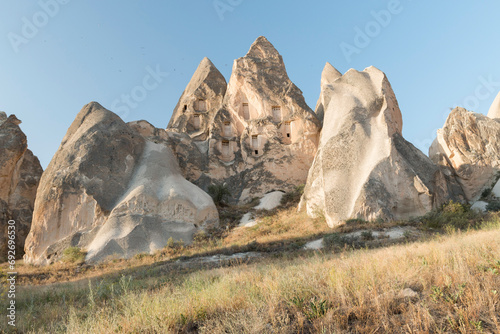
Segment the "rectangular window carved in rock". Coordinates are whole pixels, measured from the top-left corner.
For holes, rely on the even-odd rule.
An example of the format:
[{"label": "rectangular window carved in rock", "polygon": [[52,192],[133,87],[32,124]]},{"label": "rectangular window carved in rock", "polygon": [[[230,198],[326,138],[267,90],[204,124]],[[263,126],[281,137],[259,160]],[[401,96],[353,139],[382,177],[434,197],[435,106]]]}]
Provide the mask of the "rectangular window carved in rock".
[{"label": "rectangular window carved in rock", "polygon": [[200,127],[200,115],[194,115],[193,121],[193,125],[195,129],[199,129]]},{"label": "rectangular window carved in rock", "polygon": [[250,115],[249,104],[247,103],[243,103],[242,106],[243,116],[245,120],[246,120],[250,119]]},{"label": "rectangular window carved in rock", "polygon": [[286,123],[285,121],[285,133],[287,138],[291,138],[291,121],[287,121]]},{"label": "rectangular window carved in rock", "polygon": [[281,107],[279,106],[273,106],[272,109],[272,113],[274,121],[279,122],[281,121]]},{"label": "rectangular window carved in rock", "polygon": [[257,149],[259,148],[258,141],[258,135],[252,135],[252,148]]},{"label": "rectangular window carved in rock", "polygon": [[229,137],[232,136],[231,129],[231,123],[227,121],[225,121],[223,125],[224,125],[223,128],[223,133],[225,137]]},{"label": "rectangular window carved in rock", "polygon": [[230,141],[224,140],[222,142],[222,155],[226,157],[228,157],[230,154],[230,146],[229,142]]},{"label": "rectangular window carved in rock", "polygon": [[196,110],[201,112],[205,112],[207,109],[206,105],[206,101],[202,99],[198,99],[196,105]]}]

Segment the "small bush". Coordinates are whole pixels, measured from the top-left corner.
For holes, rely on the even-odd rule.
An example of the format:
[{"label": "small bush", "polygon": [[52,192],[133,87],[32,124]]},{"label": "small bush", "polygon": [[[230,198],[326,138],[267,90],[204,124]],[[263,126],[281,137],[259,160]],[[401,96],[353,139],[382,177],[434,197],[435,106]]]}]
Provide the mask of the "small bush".
[{"label": "small bush", "polygon": [[357,224],[367,224],[368,222],[362,219],[356,218],[352,219],[349,219],[344,222],[348,225]]},{"label": "small bush", "polygon": [[175,241],[171,236],[167,241],[167,243],[165,247],[166,248],[170,249],[174,249],[183,248],[184,244],[184,241],[182,240]]},{"label": "small bush", "polygon": [[429,228],[442,229],[446,228],[448,231],[452,228],[456,229],[465,230],[469,228],[474,228],[481,224],[484,214],[470,209],[470,205],[450,201],[437,210],[434,210],[422,217],[421,221]]},{"label": "small bush", "polygon": [[213,184],[208,187],[208,191],[209,195],[213,198],[215,204],[218,205],[225,204],[228,199],[230,198],[231,194],[229,190],[225,184]]},{"label": "small bush", "polygon": [[79,247],[69,247],[63,251],[62,261],[66,263],[81,263],[85,262],[86,252],[82,251]]},{"label": "small bush", "polygon": [[304,191],[305,185],[302,184],[295,187],[292,191],[285,194],[282,196],[280,204],[283,206],[288,206],[297,205],[300,201],[302,195]]},{"label": "small bush", "polygon": [[500,201],[496,200],[497,201],[491,201],[486,207],[486,209],[487,211],[496,212],[500,211]]},{"label": "small bush", "polygon": [[491,194],[492,188],[488,188],[484,189],[484,190],[481,195],[481,199],[485,199]]},{"label": "small bush", "polygon": [[356,237],[348,236],[344,236],[340,234],[336,233],[335,233],[328,235],[323,238],[323,243],[324,247],[328,249],[337,248],[341,248],[345,246],[345,245],[352,246],[359,246],[359,242]]},{"label": "small bush", "polygon": [[194,234],[193,239],[194,243],[202,243],[206,242],[210,240],[210,235],[209,237],[208,233],[203,230],[200,230]]},{"label": "small bush", "polygon": [[363,231],[361,234],[361,236],[363,240],[373,240],[374,238],[372,231],[368,230],[367,231]]}]

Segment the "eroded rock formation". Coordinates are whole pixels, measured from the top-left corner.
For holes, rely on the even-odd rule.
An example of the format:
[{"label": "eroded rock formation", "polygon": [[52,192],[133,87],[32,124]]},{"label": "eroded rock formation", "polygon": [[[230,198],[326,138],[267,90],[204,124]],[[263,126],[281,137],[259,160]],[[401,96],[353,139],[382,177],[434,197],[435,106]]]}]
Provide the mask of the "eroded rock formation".
[{"label": "eroded rock formation", "polygon": [[140,252],[152,252],[165,246],[169,237],[189,243],[195,231],[205,225],[218,223],[218,214],[211,197],[182,177],[176,160],[168,146],[151,141],[140,134],[137,130],[123,122],[118,116],[93,101],[82,109],[68,130],[59,148],[42,177],[35,204],[32,227],[25,246],[25,259],[28,263],[47,264],[60,257],[64,249],[74,246],[87,250],[87,261],[97,261],[114,254],[120,257],[129,257]]},{"label": "eroded rock formation", "polygon": [[0,220],[2,224],[2,229],[0,233],[0,258],[6,258],[7,254],[7,222],[14,219],[16,230],[15,238],[16,244],[16,257],[22,256],[24,252],[24,243],[30,229],[35,198],[37,189],[42,173],[42,168],[36,156],[28,149],[26,136],[19,127],[21,121],[17,119],[15,115],[7,116],[4,112],[0,112]]},{"label": "eroded rock formation", "polygon": [[[231,192],[234,200],[242,202],[255,197],[260,197],[273,190],[289,191],[297,185],[305,183],[308,171],[316,152],[321,123],[305,102],[302,93],[289,79],[281,56],[271,43],[263,37],[259,37],[252,45],[248,53],[243,57],[235,60],[231,77],[221,105],[215,113],[212,108],[220,101],[220,95],[199,95],[198,91],[222,92],[223,81],[210,62],[210,69],[202,72],[210,72],[217,80],[200,80],[200,68],[206,68],[207,60],[203,61],[180,100],[167,130],[171,140],[171,145],[177,156],[181,167],[187,179],[205,189],[212,183],[225,183]],[[208,107],[205,115],[201,119],[210,119],[210,124],[200,121],[200,132],[205,133],[208,125],[208,136],[195,136],[178,121],[179,109],[185,108],[185,101],[195,101],[201,97],[206,101]],[[188,112],[191,105],[187,104]]]},{"label": "eroded rock formation", "polygon": [[361,72],[352,69],[339,78],[335,79],[338,75],[327,65],[325,77],[329,77],[328,72],[334,73],[331,81],[322,86],[322,101],[329,101],[325,110],[323,127],[317,155],[310,170],[304,194],[300,204],[312,217],[319,212],[323,212],[329,225],[333,226],[346,219],[357,218],[368,220],[380,219],[400,219],[422,215],[451,198],[460,198],[461,188],[453,179],[444,173],[426,156],[402,137],[402,117],[397,101],[390,84],[384,73],[374,67],[370,67]]},{"label": "eroded rock formation", "polygon": [[[437,136],[429,150],[429,155],[435,162],[456,173],[457,177],[465,193],[467,200],[474,201],[478,199],[485,187],[489,187],[494,180],[496,174],[500,169],[500,128],[500,120],[491,118],[478,113],[471,112],[457,106],[449,115],[442,129],[438,129]],[[495,116],[497,98],[488,115]]]},{"label": "eroded rock formation", "polygon": [[489,110],[487,116],[490,118],[495,119],[499,119],[500,117],[500,92],[496,97]]},{"label": "eroded rock formation", "polygon": [[332,83],[343,75],[335,68],[331,64],[327,62],[322,72],[321,79],[321,85],[320,96],[318,100],[316,105],[315,112],[318,118],[323,122],[324,117],[324,113],[326,109],[328,109],[332,93],[333,88]]}]

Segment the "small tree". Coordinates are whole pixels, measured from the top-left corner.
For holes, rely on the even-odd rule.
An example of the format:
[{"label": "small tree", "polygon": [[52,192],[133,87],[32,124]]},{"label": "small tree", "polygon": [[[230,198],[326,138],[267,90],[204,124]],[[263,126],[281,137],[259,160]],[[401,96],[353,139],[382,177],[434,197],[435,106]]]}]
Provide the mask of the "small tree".
[{"label": "small tree", "polygon": [[225,203],[227,199],[231,196],[231,194],[229,190],[225,184],[213,184],[208,187],[208,191],[209,195],[213,198],[215,204],[218,205]]}]

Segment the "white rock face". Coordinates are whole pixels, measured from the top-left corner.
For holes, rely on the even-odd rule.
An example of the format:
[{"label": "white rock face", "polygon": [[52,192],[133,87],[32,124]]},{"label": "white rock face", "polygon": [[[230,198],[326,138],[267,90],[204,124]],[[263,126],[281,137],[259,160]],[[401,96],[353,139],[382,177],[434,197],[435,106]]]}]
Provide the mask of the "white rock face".
[{"label": "white rock face", "polygon": [[329,63],[327,62],[323,70],[321,78],[321,89],[320,96],[318,100],[316,105],[315,112],[318,118],[323,122],[324,116],[324,112],[328,108],[332,94],[333,87],[332,84],[334,81],[342,77],[342,74]]},{"label": "white rock face", "polygon": [[[120,257],[129,257],[142,252],[151,252],[165,246],[169,238],[180,239],[187,243],[191,242],[193,233],[208,224],[218,224],[218,214],[211,197],[182,177],[176,160],[169,147],[162,143],[157,143],[145,137],[131,125],[127,125],[116,115],[94,102],[84,107],[72,124],[42,178],[36,200],[32,228],[25,244],[25,259],[27,263],[46,264],[58,259],[66,247],[75,246],[88,251],[87,261],[98,261],[115,254]],[[147,127],[140,129],[147,132]]]},{"label": "white rock face", "polygon": [[[296,185],[305,184],[307,174],[316,152],[321,124],[315,114],[307,105],[301,92],[289,79],[282,57],[270,42],[264,37],[259,37],[252,45],[245,56],[235,60],[231,77],[221,105],[217,111],[210,109],[205,117],[211,120],[205,136],[195,136],[178,121],[178,107],[184,105],[183,101],[198,98],[199,85],[210,87],[203,90],[220,92],[217,98],[206,98],[211,108],[219,103],[223,80],[200,80],[201,75],[197,72],[182,97],[167,130],[172,148],[178,158],[185,177],[203,189],[214,183],[225,183],[231,192],[234,202],[245,202],[254,197],[261,197],[272,190],[291,191]],[[215,73],[216,69],[211,65],[208,72]]]},{"label": "white rock face", "polygon": [[477,210],[482,212],[486,212],[487,211],[486,208],[488,204],[487,202],[483,201],[476,201],[471,207],[472,210]]},{"label": "white rock face", "polygon": [[257,210],[271,210],[279,206],[284,193],[280,191],[275,191],[264,195],[264,197],[260,199],[260,203],[254,208]]},{"label": "white rock face", "polygon": [[352,69],[329,85],[324,97],[330,101],[324,117],[323,128],[317,153],[309,174],[305,190],[299,207],[306,209],[309,215],[315,216],[318,210],[324,213],[328,224],[332,226],[351,218],[359,218],[367,220],[381,219],[401,219],[424,214],[453,196],[452,186],[459,191],[459,187],[452,182],[422,153],[401,136],[402,118],[397,101],[389,82],[384,73],[371,66],[360,73]]},{"label": "white rock face", "polygon": [[490,118],[478,113],[474,113],[458,107],[450,113],[442,129],[437,130],[437,136],[429,150],[429,155],[434,162],[448,168],[451,174],[455,174],[464,191],[467,200],[473,202],[479,198],[484,189],[490,187],[495,180],[496,173],[500,170],[500,143],[497,139],[500,135],[500,120]]},{"label": "white rock face", "polygon": [[492,194],[498,198],[500,198],[500,181],[499,182],[498,180],[492,189]]},{"label": "white rock face", "polygon": [[489,110],[487,115],[489,118],[496,119],[500,118],[500,92],[496,97]]}]

